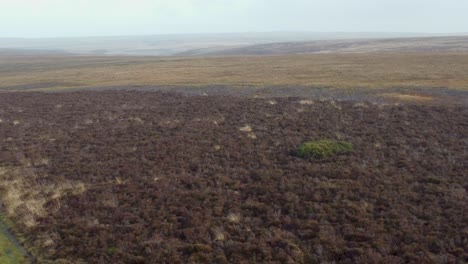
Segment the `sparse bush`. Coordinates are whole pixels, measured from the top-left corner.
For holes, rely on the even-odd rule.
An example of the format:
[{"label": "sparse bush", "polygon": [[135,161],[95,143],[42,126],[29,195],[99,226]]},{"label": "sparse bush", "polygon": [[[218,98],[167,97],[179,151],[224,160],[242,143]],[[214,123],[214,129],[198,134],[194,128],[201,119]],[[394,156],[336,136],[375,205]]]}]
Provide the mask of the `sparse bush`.
[{"label": "sparse bush", "polygon": [[309,141],[304,143],[300,145],[297,154],[301,157],[306,158],[310,158],[319,159],[326,158],[337,154],[349,152],[353,149],[353,145],[349,142],[328,140],[321,140],[317,141]]}]

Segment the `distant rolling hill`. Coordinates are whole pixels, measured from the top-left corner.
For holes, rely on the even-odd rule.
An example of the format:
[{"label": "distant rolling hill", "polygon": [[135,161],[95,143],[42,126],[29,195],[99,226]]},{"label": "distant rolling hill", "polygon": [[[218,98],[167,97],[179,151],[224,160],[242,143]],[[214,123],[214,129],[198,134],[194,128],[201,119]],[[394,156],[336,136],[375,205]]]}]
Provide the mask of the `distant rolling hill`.
[{"label": "distant rolling hill", "polygon": [[72,55],[73,53],[68,52],[56,49],[20,49],[4,48],[0,48],[0,56],[38,56],[59,55]]},{"label": "distant rolling hill", "polygon": [[358,42],[367,43],[373,39],[406,38],[414,38],[435,36],[421,33],[392,33],[328,32],[258,32],[256,33],[195,34],[153,35],[141,36],[85,37],[57,38],[0,38],[0,49],[4,49],[4,53],[8,52],[17,54],[22,52],[29,53],[69,53],[87,55],[116,55],[149,56],[196,55],[225,53],[238,54],[255,54],[298,53],[305,49],[307,53],[323,50],[333,50],[347,47],[356,43],[356,39],[367,39]]},{"label": "distant rolling hill", "polygon": [[279,43],[261,44],[231,48],[210,48],[193,50],[176,54],[180,56],[202,56],[213,55],[217,56],[232,55],[268,55],[291,54],[331,53],[354,53],[377,52],[468,52],[468,36],[453,36],[451,37],[427,37],[405,38],[367,39],[322,40],[316,41],[288,42]]}]

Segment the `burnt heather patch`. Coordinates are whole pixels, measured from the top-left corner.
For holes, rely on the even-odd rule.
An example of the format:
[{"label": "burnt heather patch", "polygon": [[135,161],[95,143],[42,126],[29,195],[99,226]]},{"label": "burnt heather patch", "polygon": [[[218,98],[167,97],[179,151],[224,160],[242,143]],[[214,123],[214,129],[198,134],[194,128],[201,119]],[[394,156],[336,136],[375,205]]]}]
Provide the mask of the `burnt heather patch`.
[{"label": "burnt heather patch", "polygon": [[[4,212],[15,222],[18,230],[27,235],[26,246],[41,261],[104,263],[305,263],[326,262],[347,263],[462,263],[468,260],[467,194],[468,154],[468,108],[415,105],[378,105],[352,102],[314,101],[305,104],[298,98],[253,99],[222,96],[192,96],[155,92],[105,91],[101,92],[39,93],[0,93],[0,171],[3,196],[14,186],[20,195],[3,197]],[[324,139],[351,142],[354,147],[352,152],[319,160],[300,158],[291,154],[303,141]]]}]

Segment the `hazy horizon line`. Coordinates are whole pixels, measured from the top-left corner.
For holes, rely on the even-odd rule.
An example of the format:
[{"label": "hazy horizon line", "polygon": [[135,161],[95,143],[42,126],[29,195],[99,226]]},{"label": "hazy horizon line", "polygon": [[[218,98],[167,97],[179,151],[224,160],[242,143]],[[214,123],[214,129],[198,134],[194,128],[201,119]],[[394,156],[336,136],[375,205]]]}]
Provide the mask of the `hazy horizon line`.
[{"label": "hazy horizon line", "polygon": [[468,35],[468,32],[450,32],[446,33],[436,32],[429,32],[397,31],[315,31],[293,30],[286,31],[246,31],[224,32],[210,32],[188,33],[164,33],[138,34],[106,35],[79,35],[57,36],[35,37],[13,37],[5,36],[7,37],[0,36],[0,39],[56,39],[79,38],[101,38],[124,37],[134,37],[157,36],[202,36],[217,35],[256,34],[285,34],[289,33],[322,34],[399,34],[437,36],[453,36]]}]

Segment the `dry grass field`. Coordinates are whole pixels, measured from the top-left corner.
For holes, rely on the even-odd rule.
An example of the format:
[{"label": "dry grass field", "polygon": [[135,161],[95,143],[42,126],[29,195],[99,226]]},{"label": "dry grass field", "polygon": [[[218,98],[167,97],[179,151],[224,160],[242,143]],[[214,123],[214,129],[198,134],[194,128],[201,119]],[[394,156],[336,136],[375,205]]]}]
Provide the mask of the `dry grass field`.
[{"label": "dry grass field", "polygon": [[205,57],[190,58],[178,57],[152,57],[68,56],[0,56],[0,90],[40,90],[44,91],[95,87],[149,85],[192,86],[221,85],[227,87],[257,87],[284,86],[350,88],[426,87],[433,88],[446,88],[465,91],[468,87],[468,53],[420,53],[342,54],[323,54],[267,56]]}]

